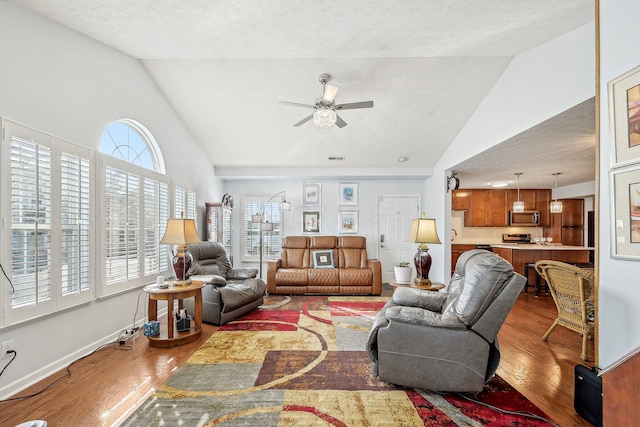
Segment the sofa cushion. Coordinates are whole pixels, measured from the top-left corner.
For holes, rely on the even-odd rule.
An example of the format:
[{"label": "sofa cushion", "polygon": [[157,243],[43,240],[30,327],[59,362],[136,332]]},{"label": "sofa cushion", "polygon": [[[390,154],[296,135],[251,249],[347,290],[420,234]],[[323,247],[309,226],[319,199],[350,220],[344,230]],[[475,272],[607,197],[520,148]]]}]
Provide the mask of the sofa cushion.
[{"label": "sofa cushion", "polygon": [[231,311],[250,303],[261,297],[265,294],[266,286],[262,280],[254,279],[248,279],[241,283],[228,283],[226,287],[219,288],[220,296],[224,304],[224,311],[227,312]]}]

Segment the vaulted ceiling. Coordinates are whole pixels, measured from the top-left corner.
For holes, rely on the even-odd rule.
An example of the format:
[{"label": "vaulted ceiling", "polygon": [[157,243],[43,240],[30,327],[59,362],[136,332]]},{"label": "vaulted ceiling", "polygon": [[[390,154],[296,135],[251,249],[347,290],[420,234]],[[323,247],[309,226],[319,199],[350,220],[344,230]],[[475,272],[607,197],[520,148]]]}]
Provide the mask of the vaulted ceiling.
[{"label": "vaulted ceiling", "polygon": [[[295,0],[267,1],[200,0],[188,1],[152,0],[10,0],[15,3],[139,59],[193,135],[199,141],[221,176],[241,176],[249,168],[265,175],[286,169],[297,175],[340,173],[350,174],[359,169],[378,170],[380,175],[401,176],[420,175],[425,167],[433,166],[511,61],[513,57],[594,20],[594,0],[483,0],[374,0],[313,1]],[[487,180],[486,172],[505,163],[486,163],[510,157],[509,152],[535,137],[539,152],[545,153],[544,141],[557,146],[561,140],[581,152],[571,167],[595,175],[594,100],[589,101],[501,145],[496,152],[462,164],[458,170],[470,180]],[[374,108],[338,112],[348,126],[320,129],[310,121],[297,128],[292,125],[310,114],[310,110],[278,104],[282,100],[312,105],[322,94],[319,74],[330,73],[332,84],[339,86],[336,103],[374,100]],[[547,159],[534,159],[554,171],[558,155]],[[344,157],[342,161],[328,160],[332,157]]]}]

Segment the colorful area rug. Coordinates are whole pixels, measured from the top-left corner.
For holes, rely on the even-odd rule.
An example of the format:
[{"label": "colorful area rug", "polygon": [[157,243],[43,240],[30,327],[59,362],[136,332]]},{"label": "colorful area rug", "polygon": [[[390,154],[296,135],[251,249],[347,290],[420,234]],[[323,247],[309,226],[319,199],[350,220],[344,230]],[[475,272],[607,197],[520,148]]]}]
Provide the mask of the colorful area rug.
[{"label": "colorful area rug", "polygon": [[[544,422],[515,415],[505,415],[473,402],[458,394],[442,394],[398,387],[378,380],[371,375],[371,364],[365,349],[367,335],[376,314],[386,302],[387,297],[287,297],[269,296],[261,308],[219,328],[173,377],[151,397],[125,422],[125,426],[431,426],[527,426],[550,425]],[[468,396],[510,411],[524,411],[544,416],[541,411],[504,381],[496,376],[479,395]]]}]

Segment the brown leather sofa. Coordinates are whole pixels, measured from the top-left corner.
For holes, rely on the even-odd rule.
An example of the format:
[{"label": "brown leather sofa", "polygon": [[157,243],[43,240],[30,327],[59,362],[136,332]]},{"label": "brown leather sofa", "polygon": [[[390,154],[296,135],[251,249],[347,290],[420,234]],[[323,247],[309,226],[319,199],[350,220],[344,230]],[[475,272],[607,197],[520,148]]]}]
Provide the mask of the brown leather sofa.
[{"label": "brown leather sofa", "polygon": [[288,236],[283,239],[281,259],[268,261],[267,276],[267,292],[271,294],[335,294],[358,295],[380,295],[382,288],[382,276],[380,260],[367,258],[366,245],[366,238],[361,236]]}]

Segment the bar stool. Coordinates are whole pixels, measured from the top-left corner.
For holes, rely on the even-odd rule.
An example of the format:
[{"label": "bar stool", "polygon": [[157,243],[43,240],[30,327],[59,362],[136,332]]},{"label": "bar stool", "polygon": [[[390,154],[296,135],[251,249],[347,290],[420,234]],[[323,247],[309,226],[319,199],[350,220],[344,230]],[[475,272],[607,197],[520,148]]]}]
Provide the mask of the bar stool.
[{"label": "bar stool", "polygon": [[[524,293],[528,295],[528,287],[535,287],[535,298],[539,297],[541,287],[540,284],[540,277],[537,272],[535,268],[535,263],[528,263],[524,265],[524,274],[527,280],[524,286]],[[535,275],[535,285],[529,284],[530,270],[533,270],[533,274]],[[548,286],[545,281],[543,286],[544,288],[545,294],[549,294]]]}]

